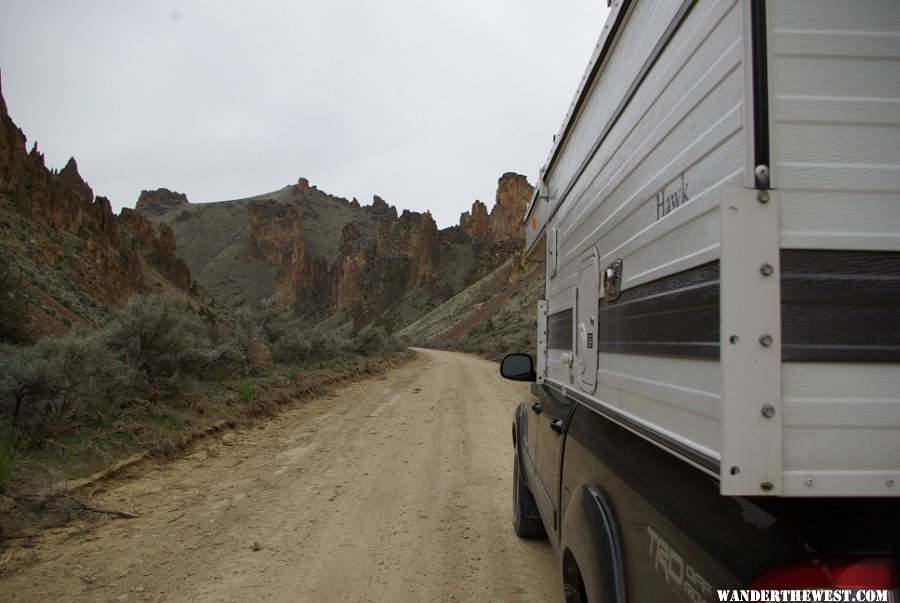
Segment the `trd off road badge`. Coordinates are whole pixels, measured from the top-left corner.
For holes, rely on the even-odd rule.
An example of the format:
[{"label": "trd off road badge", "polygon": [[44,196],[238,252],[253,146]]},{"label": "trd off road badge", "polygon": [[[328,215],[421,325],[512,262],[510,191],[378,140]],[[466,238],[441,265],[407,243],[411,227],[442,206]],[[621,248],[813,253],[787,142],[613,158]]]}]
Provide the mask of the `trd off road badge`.
[{"label": "trd off road badge", "polygon": [[713,591],[710,583],[689,564],[685,562],[683,557],[654,531],[651,527],[647,525],[647,532],[650,542],[649,552],[653,569],[665,577],[666,584],[674,591],[684,596],[693,603],[703,603],[708,601]]}]

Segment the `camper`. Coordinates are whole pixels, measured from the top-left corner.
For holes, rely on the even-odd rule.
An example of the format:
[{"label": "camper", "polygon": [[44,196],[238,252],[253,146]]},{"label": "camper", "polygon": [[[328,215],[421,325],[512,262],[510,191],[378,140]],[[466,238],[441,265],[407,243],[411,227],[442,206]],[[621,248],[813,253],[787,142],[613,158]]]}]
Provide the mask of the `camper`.
[{"label": "camper", "polygon": [[717,601],[720,589],[872,588],[897,594],[900,541],[900,2],[889,0],[616,0],[544,168],[525,218],[527,258],[546,263],[546,293],[537,310],[538,346],[533,356],[510,355],[500,367],[505,377],[532,382],[530,393],[514,414],[514,525],[519,536],[547,535],[554,545],[568,601]]}]

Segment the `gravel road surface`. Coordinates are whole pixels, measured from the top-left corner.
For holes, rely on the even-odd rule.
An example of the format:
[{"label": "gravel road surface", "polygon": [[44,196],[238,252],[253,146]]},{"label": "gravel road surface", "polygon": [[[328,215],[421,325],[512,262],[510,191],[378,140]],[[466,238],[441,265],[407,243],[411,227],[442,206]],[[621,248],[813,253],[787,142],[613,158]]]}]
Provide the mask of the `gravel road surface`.
[{"label": "gravel road surface", "polygon": [[455,353],[419,349],[418,359],[381,377],[347,386],[328,397],[301,404],[258,427],[210,440],[186,458],[162,465],[148,464],[138,477],[102,484],[91,500],[97,506],[139,513],[138,519],[105,518],[46,532],[27,549],[15,548],[0,576],[0,598],[4,601],[391,601],[559,601],[563,596],[552,551],[546,540],[522,541],[512,533],[510,487],[513,450],[510,431],[513,410],[527,386],[500,379],[497,364]]}]

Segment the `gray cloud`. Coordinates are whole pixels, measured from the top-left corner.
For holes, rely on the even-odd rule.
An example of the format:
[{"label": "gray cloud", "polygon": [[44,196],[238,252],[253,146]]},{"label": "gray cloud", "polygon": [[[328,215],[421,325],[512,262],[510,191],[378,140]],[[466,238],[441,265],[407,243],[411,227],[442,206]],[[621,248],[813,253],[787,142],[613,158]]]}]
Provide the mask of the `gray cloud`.
[{"label": "gray cloud", "polygon": [[48,166],[61,167],[72,154],[96,194],[108,196],[116,208],[134,205],[140,190],[163,186],[185,192],[192,202],[225,200],[273,191],[303,176],[323,190],[367,203],[375,193],[401,208],[432,211],[441,227],[453,224],[477,197],[491,203],[498,176],[516,170],[533,180],[560,125],[606,17],[604,1],[481,0],[353,0],[226,2],[203,0],[173,2],[85,0],[79,2],[10,0],[0,5],[0,61],[4,93],[13,119],[46,155]]}]

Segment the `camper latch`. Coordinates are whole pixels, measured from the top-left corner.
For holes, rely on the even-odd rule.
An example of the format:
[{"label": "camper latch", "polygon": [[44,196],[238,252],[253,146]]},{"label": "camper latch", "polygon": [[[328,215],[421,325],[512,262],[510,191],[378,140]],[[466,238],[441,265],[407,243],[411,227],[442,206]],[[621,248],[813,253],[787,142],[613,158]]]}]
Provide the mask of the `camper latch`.
[{"label": "camper latch", "polygon": [[603,276],[603,283],[602,288],[605,299],[609,302],[617,300],[621,293],[621,288],[623,261],[620,259],[613,261],[604,271]]}]

